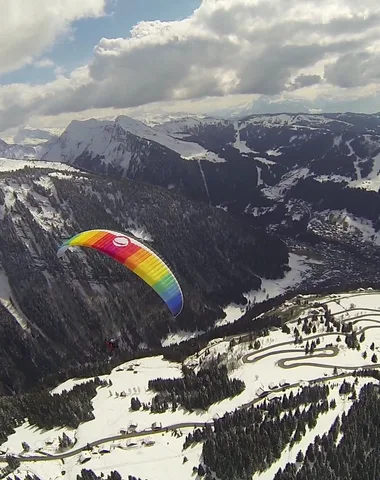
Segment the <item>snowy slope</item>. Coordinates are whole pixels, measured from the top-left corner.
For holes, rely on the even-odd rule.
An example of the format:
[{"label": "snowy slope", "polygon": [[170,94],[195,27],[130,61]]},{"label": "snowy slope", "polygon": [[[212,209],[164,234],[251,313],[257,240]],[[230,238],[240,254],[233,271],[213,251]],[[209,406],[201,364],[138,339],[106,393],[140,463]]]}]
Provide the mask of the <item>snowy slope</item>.
[{"label": "snowy slope", "polygon": [[212,152],[208,152],[201,146],[195,143],[182,141],[171,136],[157,129],[152,128],[139,121],[126,116],[118,116],[115,121],[117,123],[126,131],[136,136],[159,143],[176,152],[186,159],[203,159],[217,162],[220,161],[224,161],[220,157]]},{"label": "snowy slope", "polygon": [[84,121],[72,121],[56,142],[46,144],[37,148],[36,153],[42,160],[53,161],[61,161],[71,163],[74,158],[82,154],[86,148],[90,145],[92,141],[96,142],[92,148],[93,154],[99,154],[99,148],[103,153],[109,139],[109,135],[104,131],[106,127],[111,128],[113,122],[107,121],[102,121],[91,119]]},{"label": "snowy slope", "polygon": [[0,158],[0,171],[14,171],[22,169],[26,167],[31,168],[44,169],[48,168],[70,172],[78,171],[78,170],[64,163],[54,162],[48,162],[32,160],[20,160],[16,159]]},{"label": "snowy slope", "polygon": [[27,320],[15,301],[12,292],[6,273],[0,269],[0,302],[8,311],[15,319],[20,325],[23,329],[27,329]]},{"label": "snowy slope", "polygon": [[257,153],[259,153],[247,147],[245,140],[241,140],[241,136],[240,131],[243,125],[239,125],[239,121],[235,121],[237,122],[234,122],[234,126],[236,133],[236,138],[235,143],[232,145],[243,154]]},{"label": "snowy slope", "polygon": [[[327,383],[330,388],[329,401],[335,399],[337,407],[318,417],[317,426],[311,430],[307,427],[305,435],[291,448],[286,447],[280,458],[261,474],[255,474],[252,480],[271,480],[279,468],[294,460],[299,450],[305,451],[311,441],[327,432],[337,416],[349,410],[353,399],[339,395],[339,387],[345,378],[331,378],[335,367],[342,372],[373,365],[370,356],[365,360],[362,355],[365,350],[372,355],[370,346],[374,341],[377,354],[380,349],[380,292],[368,290],[317,298],[318,303],[327,305],[337,321],[344,323],[352,322],[358,332],[365,328],[365,338],[361,343],[361,351],[348,348],[344,341],[337,340],[337,331],[328,333],[320,318],[324,310],[320,307],[313,307],[313,297],[305,296],[299,298],[306,304],[301,307],[293,301],[286,302],[279,310],[285,313],[291,309],[297,309],[297,315],[289,320],[290,334],[277,330],[270,331],[268,336],[260,337],[260,348],[256,350],[249,347],[249,340],[244,340],[231,348],[231,338],[212,340],[206,348],[186,360],[197,371],[201,362],[209,356],[218,356],[230,366],[232,377],[239,378],[245,382],[246,388],[240,395],[211,406],[207,412],[189,412],[179,409],[175,412],[169,410],[162,414],[153,414],[142,410],[133,412],[129,408],[131,397],[137,397],[143,402],[151,401],[153,393],[146,388],[150,379],[159,378],[178,378],[181,374],[181,366],[164,360],[160,357],[151,357],[128,362],[114,369],[110,374],[99,377],[112,382],[112,386],[98,387],[96,396],[93,400],[95,419],[82,424],[75,430],[65,428],[41,431],[25,422],[1,446],[1,450],[18,455],[22,451],[21,442],[26,441],[31,449],[26,455],[39,455],[39,448],[48,454],[56,454],[58,436],[64,432],[76,441],[73,450],[102,438],[115,435],[133,423],[137,424],[136,430],[145,434],[135,438],[108,441],[86,453],[88,460],[84,467],[81,463],[82,454],[78,453],[61,461],[55,460],[29,462],[24,460],[14,474],[23,479],[28,471],[42,478],[54,478],[66,471],[65,478],[74,480],[83,467],[91,469],[98,475],[116,470],[126,479],[129,474],[149,479],[166,479],[168,470],[176,478],[193,479],[192,468],[201,462],[202,444],[197,444],[186,450],[182,449],[185,436],[194,429],[193,423],[200,426],[253,400],[260,402],[258,396],[265,392],[269,393],[267,400],[281,396],[283,382],[288,382],[287,393],[291,391],[295,394],[312,380],[317,379]],[[312,315],[318,312],[314,324],[316,328],[313,334],[304,336],[303,345],[295,345],[293,329],[305,315]],[[330,352],[327,359],[319,353],[305,355],[304,348],[308,337],[317,337],[321,340],[318,348]],[[64,389],[68,390],[87,379],[71,379],[52,390],[58,394]],[[371,382],[371,378],[359,378],[356,387],[357,395],[364,384]],[[153,422],[162,422],[163,430],[156,434],[151,430]],[[177,435],[164,429],[176,425]],[[328,344],[332,344],[335,351],[333,356]],[[352,382],[353,378],[348,376],[347,381]],[[119,396],[122,391],[126,396]]]}]

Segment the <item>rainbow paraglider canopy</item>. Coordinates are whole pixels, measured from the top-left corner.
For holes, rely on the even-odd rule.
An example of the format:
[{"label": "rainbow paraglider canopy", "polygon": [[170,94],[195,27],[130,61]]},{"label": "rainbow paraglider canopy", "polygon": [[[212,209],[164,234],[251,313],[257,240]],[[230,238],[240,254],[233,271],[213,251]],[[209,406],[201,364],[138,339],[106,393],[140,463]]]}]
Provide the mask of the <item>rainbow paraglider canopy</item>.
[{"label": "rainbow paraglider canopy", "polygon": [[60,258],[69,247],[88,247],[96,250],[109,256],[122,264],[137,275],[153,288],[163,300],[166,304],[174,317],[178,316],[181,312],[183,308],[183,296],[180,285],[173,273],[168,266],[159,256],[146,246],[133,237],[125,234],[107,230],[98,229],[81,232],[64,242],[58,250],[57,254]]}]

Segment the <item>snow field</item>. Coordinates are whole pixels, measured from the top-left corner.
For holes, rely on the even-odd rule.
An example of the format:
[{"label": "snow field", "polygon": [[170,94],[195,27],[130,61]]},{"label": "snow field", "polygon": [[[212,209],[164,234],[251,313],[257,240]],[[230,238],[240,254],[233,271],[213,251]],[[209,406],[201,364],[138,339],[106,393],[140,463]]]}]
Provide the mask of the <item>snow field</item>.
[{"label": "snow field", "polygon": [[[84,467],[98,473],[102,472],[107,476],[111,471],[116,470],[121,474],[122,478],[127,479],[129,474],[149,480],[167,480],[169,471],[172,478],[185,479],[193,478],[192,467],[198,466],[203,444],[197,444],[182,452],[182,448],[186,435],[192,430],[182,431],[183,436],[176,438],[170,432],[151,436],[149,440],[154,440],[154,445],[144,445],[142,439],[136,439],[137,445],[128,447],[126,440],[106,444],[101,447],[110,449],[110,453],[99,453],[102,449],[95,448],[91,454],[91,458],[88,462],[81,464],[79,456],[67,458],[63,461],[27,462],[21,464],[20,468],[16,470],[15,474],[23,478],[28,471],[36,474],[41,480],[52,479],[62,476],[62,471],[67,472],[63,478],[70,480],[74,480]],[[189,460],[183,464],[185,456]]]},{"label": "snow field", "polygon": [[72,172],[78,171],[78,170],[70,166],[63,163],[55,162],[36,161],[28,160],[14,160],[12,159],[0,158],[0,171],[14,171],[22,169],[26,167],[44,169],[48,168]]},{"label": "snow field", "polygon": [[[367,330],[360,351],[348,349],[341,334],[341,342],[336,342],[337,332],[331,335],[324,334],[324,326],[319,322],[320,313],[316,325],[318,334],[322,335],[317,350],[331,344],[340,348],[337,356],[324,358],[305,355],[304,350],[307,339],[314,336],[302,334],[304,339],[303,345],[295,345],[293,330],[296,325],[301,333],[302,325],[297,326],[297,318],[289,324],[291,335],[278,330],[271,330],[268,336],[260,338],[259,350],[249,349],[249,342],[239,343],[230,349],[230,340],[215,339],[202,351],[188,359],[187,363],[196,366],[200,359],[205,359],[205,350],[210,350],[210,357],[220,353],[230,369],[230,376],[244,381],[247,387],[240,395],[211,406],[207,412],[196,411],[189,413],[180,408],[175,412],[168,411],[162,414],[153,414],[148,411],[130,411],[130,397],[138,397],[142,403],[150,402],[155,393],[147,391],[149,379],[158,378],[177,378],[181,376],[181,366],[158,357],[150,357],[128,362],[115,368],[110,375],[104,375],[99,378],[113,382],[111,387],[99,387],[93,400],[95,420],[81,424],[77,430],[59,429],[44,432],[26,423],[17,429],[0,448],[4,451],[20,454],[22,440],[30,445],[32,454],[42,447],[43,451],[54,453],[58,436],[64,432],[77,440],[74,449],[91,442],[119,434],[120,429],[127,429],[131,422],[137,423],[137,432],[147,430],[148,436],[127,439],[137,444],[128,448],[126,439],[110,441],[94,449],[88,462],[80,464],[80,454],[67,458],[64,462],[52,461],[22,463],[17,474],[22,478],[27,470],[35,472],[43,479],[61,477],[62,469],[66,471],[65,479],[74,480],[82,468],[91,468],[99,475],[102,470],[106,475],[116,469],[124,476],[133,475],[149,479],[165,479],[168,472],[176,478],[193,478],[192,467],[199,464],[202,447],[201,443],[182,452],[182,446],[187,435],[195,426],[180,426],[184,423],[203,424],[251,402],[263,391],[267,391],[285,382],[301,386],[320,377],[330,385],[343,383],[343,378],[329,380],[334,365],[338,366],[338,374],[346,366],[372,366],[370,344],[375,342],[375,352],[379,352],[380,340],[380,316],[378,329]],[[353,324],[359,328],[377,325],[370,309],[380,304],[380,292],[364,291],[321,298],[317,301],[336,307],[335,316],[344,322],[354,321],[357,315],[368,315]],[[287,448],[281,458],[267,471],[252,479],[268,480],[289,461],[293,462],[299,450],[305,451],[317,434],[322,435],[327,432],[338,414],[349,409],[351,402],[347,397],[339,396],[337,385],[331,392],[329,399],[336,398],[337,408],[319,416],[316,428],[309,432],[291,449]],[[184,436],[177,438],[170,432],[149,433],[153,422],[161,422],[163,427],[176,425]],[[295,357],[302,357],[290,363],[310,362],[321,366],[298,366],[284,370],[278,363],[281,359],[290,359]],[[51,391],[56,394],[70,388],[89,379],[70,379]],[[315,308],[305,304],[298,315],[303,318]],[[362,385],[369,382],[370,378],[358,378],[357,395]],[[249,361],[271,352],[275,354],[259,359],[253,363],[243,363],[243,359]],[[281,390],[268,395],[268,399],[284,395]],[[155,442],[151,447],[143,443],[149,439]],[[364,350],[369,354],[366,360],[361,357]],[[357,310],[347,311],[353,302]],[[108,448],[110,453],[99,453],[103,448]],[[288,301],[286,307],[291,308],[294,304]],[[296,393],[300,387],[295,386],[291,389]],[[347,381],[353,383],[353,378],[348,376]],[[185,455],[189,461],[183,464]],[[125,398],[119,395],[125,391]],[[296,351],[286,353],[287,349]]]}]

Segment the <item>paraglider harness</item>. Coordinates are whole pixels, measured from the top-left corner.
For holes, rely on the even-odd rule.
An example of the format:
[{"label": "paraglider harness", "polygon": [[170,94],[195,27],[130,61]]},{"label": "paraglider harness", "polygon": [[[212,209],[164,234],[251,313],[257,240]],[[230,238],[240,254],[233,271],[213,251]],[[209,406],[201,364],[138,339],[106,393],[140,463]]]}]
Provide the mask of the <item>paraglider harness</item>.
[{"label": "paraglider harness", "polygon": [[112,353],[118,347],[117,343],[113,340],[107,340],[106,338],[105,342],[107,350],[108,353]]}]

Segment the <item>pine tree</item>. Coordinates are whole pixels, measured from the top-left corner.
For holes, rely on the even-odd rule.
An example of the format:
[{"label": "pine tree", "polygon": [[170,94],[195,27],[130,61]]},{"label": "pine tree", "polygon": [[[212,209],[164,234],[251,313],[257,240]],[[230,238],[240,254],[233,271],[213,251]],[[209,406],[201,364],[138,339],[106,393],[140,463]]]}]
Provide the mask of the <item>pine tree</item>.
[{"label": "pine tree", "polygon": [[30,445],[29,447],[28,443],[24,442],[22,442],[22,447],[25,452],[29,452],[30,450]]},{"label": "pine tree", "polygon": [[199,464],[198,469],[198,475],[201,477],[205,475],[205,473],[206,473],[204,468],[202,464]]},{"label": "pine tree", "polygon": [[304,461],[304,455],[302,451],[300,450],[297,455],[296,460],[296,462],[301,463]]}]

